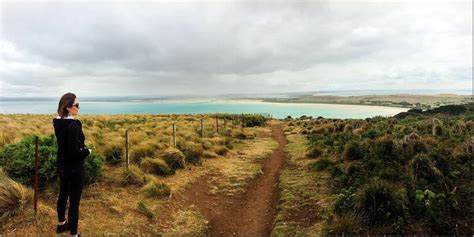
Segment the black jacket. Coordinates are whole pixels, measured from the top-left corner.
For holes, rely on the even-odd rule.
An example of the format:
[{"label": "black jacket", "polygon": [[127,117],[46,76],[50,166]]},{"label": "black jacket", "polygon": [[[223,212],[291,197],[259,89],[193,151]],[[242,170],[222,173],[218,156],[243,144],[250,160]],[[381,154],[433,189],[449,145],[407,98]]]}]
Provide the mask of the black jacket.
[{"label": "black jacket", "polygon": [[84,134],[82,130],[82,124],[79,120],[75,119],[65,119],[53,118],[53,124],[58,145],[57,156],[57,167],[59,174],[63,174],[65,172],[69,173],[84,170],[84,160],[90,153],[85,144],[85,138]]}]

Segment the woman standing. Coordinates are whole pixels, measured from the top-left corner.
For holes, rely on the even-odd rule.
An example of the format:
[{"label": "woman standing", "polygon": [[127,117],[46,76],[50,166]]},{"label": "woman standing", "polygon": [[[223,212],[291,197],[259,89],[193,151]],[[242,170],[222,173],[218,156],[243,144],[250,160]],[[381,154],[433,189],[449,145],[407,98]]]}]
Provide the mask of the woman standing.
[{"label": "woman standing", "polygon": [[[57,233],[61,233],[69,230],[71,236],[79,236],[77,231],[78,227],[79,210],[79,206],[84,180],[84,160],[92,151],[85,146],[85,137],[82,128],[81,122],[75,118],[79,112],[79,102],[75,94],[71,93],[66,93],[60,99],[57,112],[59,117],[53,119],[53,123],[58,145],[57,158],[57,170],[60,181],[60,187],[59,196],[57,202],[57,208],[58,220]],[[65,218],[66,205],[69,197],[68,222]]]}]

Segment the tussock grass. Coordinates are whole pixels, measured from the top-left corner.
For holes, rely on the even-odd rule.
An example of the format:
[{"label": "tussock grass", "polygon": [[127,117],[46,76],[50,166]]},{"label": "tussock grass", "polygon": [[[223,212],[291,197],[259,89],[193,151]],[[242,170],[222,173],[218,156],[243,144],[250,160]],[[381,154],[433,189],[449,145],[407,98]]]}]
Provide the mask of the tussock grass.
[{"label": "tussock grass", "polygon": [[22,209],[31,204],[33,196],[32,197],[32,192],[21,184],[13,180],[6,175],[4,171],[0,168],[0,222],[13,215],[21,211]]},{"label": "tussock grass", "polygon": [[175,171],[169,168],[168,164],[163,160],[159,158],[147,158],[149,157],[142,159],[141,166],[142,170],[148,173],[150,173],[162,176],[166,176],[171,175],[175,173]]},{"label": "tussock grass", "polygon": [[150,181],[144,186],[143,190],[145,193],[147,197],[159,199],[167,199],[170,195],[171,191],[169,186],[163,183],[158,183],[154,181]]},{"label": "tussock grass", "polygon": [[215,158],[219,156],[214,152],[212,151],[203,151],[203,157],[206,158]]},{"label": "tussock grass", "polygon": [[142,214],[146,216],[149,219],[155,219],[156,215],[154,211],[150,209],[144,201],[139,201],[137,204],[137,211]]},{"label": "tussock grass", "polygon": [[203,156],[204,149],[203,149],[202,145],[191,141],[184,141],[186,142],[182,142],[178,143],[178,147],[185,157],[186,163],[193,164],[201,164],[201,159]]},{"label": "tussock grass", "polygon": [[185,157],[183,153],[178,149],[177,148],[169,147],[163,153],[162,158],[166,163],[170,169],[174,170],[178,169],[186,167],[185,166]]},{"label": "tussock grass", "polygon": [[128,168],[129,169],[124,169],[122,176],[122,184],[127,185],[142,185],[146,183],[147,179],[146,175],[143,172],[140,168],[135,165],[131,164],[130,164]]},{"label": "tussock grass", "polygon": [[361,214],[354,212],[349,212],[341,215],[337,215],[332,219],[330,220],[329,224],[330,225],[325,227],[325,231],[332,234],[342,235],[343,234],[360,234],[361,230],[360,226],[361,226],[363,218]]}]

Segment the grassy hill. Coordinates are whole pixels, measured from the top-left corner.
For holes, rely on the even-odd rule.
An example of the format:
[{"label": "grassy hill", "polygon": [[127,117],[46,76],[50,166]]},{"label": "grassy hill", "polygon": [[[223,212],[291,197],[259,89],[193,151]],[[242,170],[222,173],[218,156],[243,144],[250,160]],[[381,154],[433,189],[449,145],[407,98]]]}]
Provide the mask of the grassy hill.
[{"label": "grassy hill", "polygon": [[[155,235],[165,233],[176,235],[205,233],[209,227],[208,222],[198,210],[186,208],[170,211],[169,205],[171,197],[178,195],[200,177],[219,174],[213,182],[212,192],[227,195],[234,195],[242,192],[247,182],[260,174],[260,160],[267,156],[276,146],[276,142],[269,138],[269,129],[266,123],[268,119],[259,115],[206,114],[208,115],[80,115],[87,145],[93,148],[93,154],[86,159],[86,177],[88,185],[84,189],[81,205],[80,229],[82,233],[95,234],[142,234]],[[58,191],[58,178],[55,172],[55,162],[57,145],[53,134],[52,115],[0,115],[2,142],[0,155],[0,233],[21,235],[30,234],[53,235],[56,222],[55,208]],[[32,195],[33,163],[34,159],[34,142],[39,135],[39,149],[40,153],[39,172],[40,184],[38,212],[36,219],[33,214]],[[125,130],[129,131],[129,154],[130,164],[127,170],[125,163]],[[173,123],[176,127],[176,148],[173,137]],[[201,138],[201,118],[204,122]],[[188,226],[192,222],[194,226]]]},{"label": "grassy hill", "polygon": [[[471,139],[474,131],[474,103],[469,104],[444,106],[429,111],[413,110],[399,114],[393,117],[376,117],[363,120],[311,118],[287,119],[285,131],[290,142],[288,147],[289,165],[281,177],[280,186],[282,194],[279,217],[273,234],[306,234],[310,233],[363,234],[467,234],[472,233],[472,199],[474,188],[472,177],[473,144]],[[306,218],[294,218],[301,215],[302,210],[314,210],[312,215],[306,215]]]},{"label": "grassy hill", "polygon": [[[331,119],[302,116],[296,119],[274,120],[258,115],[239,116],[228,114],[200,115],[81,115],[87,144],[95,151],[86,164],[87,182],[81,203],[80,231],[91,234],[199,235],[209,233],[212,223],[199,207],[183,205],[179,200],[188,200],[183,195],[197,195],[188,191],[194,186],[205,189],[204,197],[217,198],[227,205],[232,198],[247,192],[249,182],[262,176],[262,161],[278,147],[269,124],[281,123],[288,143],[285,148],[287,160],[278,180],[279,193],[271,235],[358,234],[472,234],[472,205],[473,188],[472,171],[474,119],[474,103],[469,104],[441,106],[430,110],[413,109],[390,117],[376,117],[364,119]],[[54,234],[56,197],[58,192],[58,181],[54,171],[56,145],[52,125],[52,115],[0,115],[0,233],[13,234]],[[38,214],[35,218],[32,208],[32,185],[34,142],[37,135],[40,142],[40,189]],[[125,162],[125,130],[129,131],[129,151],[130,165],[127,170]],[[207,208],[206,213],[212,213],[214,207],[205,200],[199,200]],[[176,127],[176,147],[173,141],[173,123]],[[201,137],[200,119],[203,119],[203,132]]]}]

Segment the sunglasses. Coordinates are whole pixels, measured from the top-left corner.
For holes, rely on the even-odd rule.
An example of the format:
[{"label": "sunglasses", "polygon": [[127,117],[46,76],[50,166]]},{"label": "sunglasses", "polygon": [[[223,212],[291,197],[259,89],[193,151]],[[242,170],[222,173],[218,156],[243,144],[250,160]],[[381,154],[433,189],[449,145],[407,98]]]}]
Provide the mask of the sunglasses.
[{"label": "sunglasses", "polygon": [[71,105],[75,107],[78,109],[80,109],[79,104],[79,103]]}]

